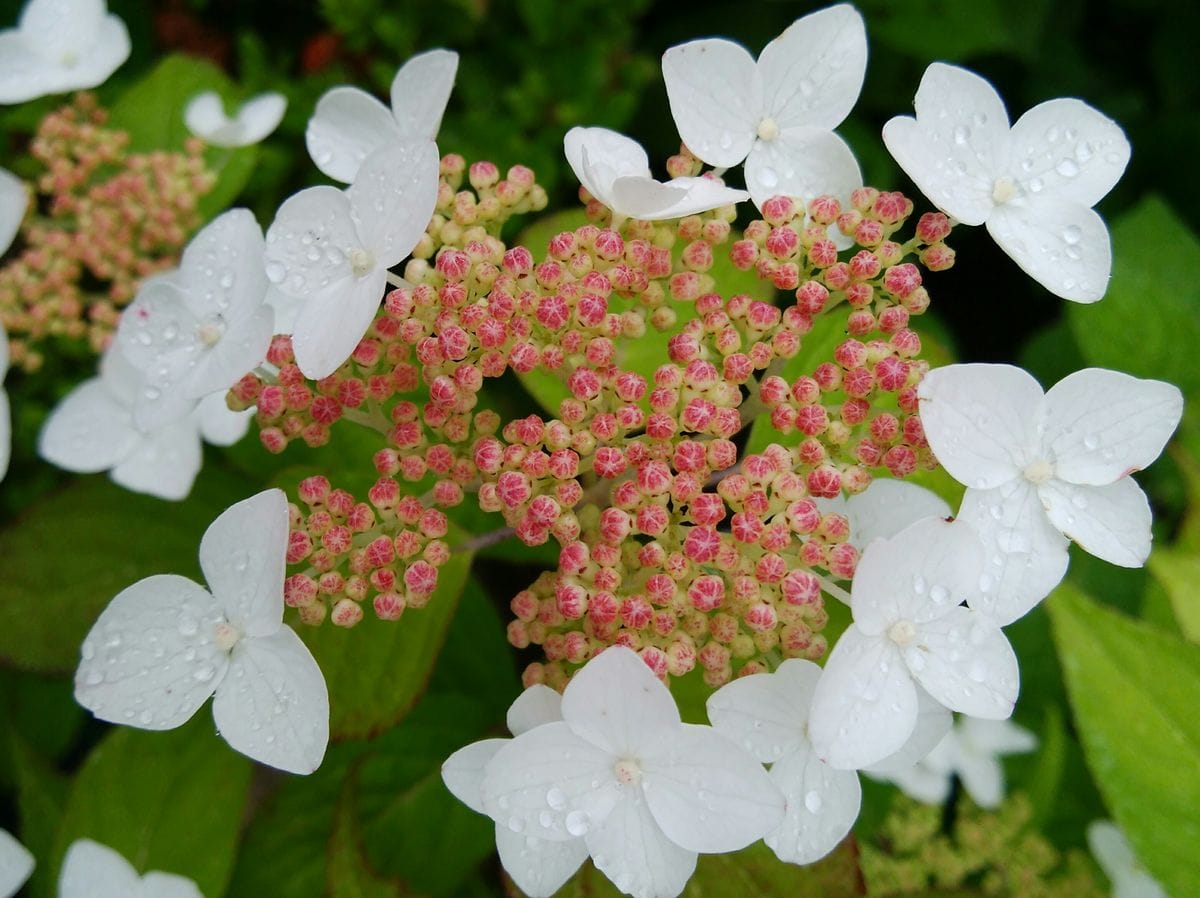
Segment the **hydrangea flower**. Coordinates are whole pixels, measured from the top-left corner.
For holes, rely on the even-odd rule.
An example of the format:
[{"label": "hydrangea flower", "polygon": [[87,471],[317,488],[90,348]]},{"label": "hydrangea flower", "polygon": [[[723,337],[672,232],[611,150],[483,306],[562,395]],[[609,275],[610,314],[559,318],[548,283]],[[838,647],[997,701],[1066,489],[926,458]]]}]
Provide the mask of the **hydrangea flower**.
[{"label": "hydrangea flower", "polygon": [[351,187],[346,192],[326,185],[301,190],[283,203],[266,235],[266,277],[282,291],[303,301],[294,323],[292,344],[298,368],[310,379],[320,379],[333,373],[350,355],[367,330],[379,306],[390,269],[408,256],[424,232],[435,208],[439,179],[439,156],[431,140],[384,144],[363,162]]},{"label": "hydrangea flower", "polygon": [[38,451],[42,458],[62,468],[84,474],[108,470],[112,479],[122,487],[173,501],[186,498],[202,463],[201,438],[215,445],[231,445],[245,434],[253,411],[233,412],[225,406],[224,390],[201,401],[187,417],[149,430],[138,429],[133,422],[134,397],[145,387],[140,374],[115,346],[101,358],[99,376],[82,382],[63,399],[47,419],[39,436]]},{"label": "hydrangea flower", "polygon": [[70,846],[64,858],[59,881],[59,898],[204,898],[193,880],[176,874],[154,871],[140,875],[128,861],[113,849],[89,839],[79,839]]},{"label": "hydrangea flower", "polygon": [[18,232],[28,205],[29,195],[23,181],[5,169],[0,168],[0,256],[7,252]]},{"label": "hydrangea flower", "polygon": [[0,898],[11,898],[29,878],[35,866],[35,859],[29,851],[7,831],[0,829]]},{"label": "hydrangea flower", "polygon": [[75,683],[75,698],[100,719],[152,730],[174,729],[190,719],[209,696],[215,695],[212,713],[219,732],[233,748],[258,761],[294,773],[311,773],[319,766],[327,746],[329,706],[326,685],[314,658],[294,630],[283,624],[283,588],[289,521],[287,501],[282,491],[273,488],[231,506],[210,525],[201,540],[198,558],[211,592],[179,575],[154,575],[121,591],[102,613],[83,642]]},{"label": "hydrangea flower", "polygon": [[1112,898],[1168,898],[1166,891],[1138,862],[1123,832],[1111,821],[1099,820],[1091,823],[1087,830],[1087,839],[1090,850],[1112,885]]},{"label": "hydrangea flower", "polygon": [[391,86],[391,109],[359,88],[345,86],[334,88],[321,96],[306,130],[307,149],[316,166],[330,178],[345,183],[354,182],[362,162],[376,150],[387,145],[425,141],[434,142],[453,86],[458,64],[458,54],[441,48],[411,57],[397,72]]},{"label": "hydrangea flower", "polygon": [[669,898],[680,893],[694,869],[698,853],[737,851],[774,829],[783,817],[783,799],[761,767],[738,746],[709,727],[683,724],[669,691],[632,650],[618,646],[604,650],[575,675],[563,693],[560,722],[549,722],[528,730],[500,747],[484,769],[481,805],[490,816],[513,831],[559,842],[582,837],[595,865],[623,892],[639,898]]},{"label": "hydrangea flower", "polygon": [[[531,898],[553,895],[575,873],[590,853],[582,835],[561,841],[541,838],[512,830],[506,823],[496,822],[495,831],[498,852],[502,865],[522,892]],[[454,753],[442,766],[442,778],[452,794],[477,813],[486,813],[482,803],[482,786],[486,765],[509,740],[493,738],[474,743]],[[560,694],[546,686],[534,683],[514,701],[507,714],[507,725],[513,735],[518,736],[543,724],[562,720]]]},{"label": "hydrangea flower", "polygon": [[233,118],[228,117],[221,96],[214,91],[205,91],[193,97],[186,106],[184,112],[185,125],[192,134],[211,145],[224,148],[238,148],[260,143],[277,128],[286,110],[287,100],[281,93],[269,92],[251,97],[240,106]]},{"label": "hydrangea flower", "polygon": [[900,749],[915,730],[918,714],[917,683],[944,707],[992,720],[1010,717],[1019,687],[1017,658],[997,624],[960,603],[976,594],[984,560],[984,548],[968,525],[929,518],[916,522],[892,538],[873,541],[862,555],[852,584],[851,607],[854,621],[834,646],[814,694],[808,729],[818,756],[836,768],[862,768],[882,760]]},{"label": "hydrangea flower", "polygon": [[265,302],[268,284],[263,265],[264,242],[262,232],[251,211],[236,208],[222,214],[197,233],[185,249],[178,270],[148,281],[121,317],[116,338],[128,360],[142,373],[145,382],[133,399],[133,422],[140,429],[150,430],[185,417],[205,395],[227,389],[264,359],[273,333],[274,311]]},{"label": "hydrangea flower", "polygon": [[1067,564],[1067,536],[1093,555],[1123,567],[1141,566],[1151,551],[1151,513],[1147,498],[1129,474],[1150,464],[1160,453],[1182,416],[1182,393],[1172,385],[1093,367],[1073,373],[1045,393],[1032,375],[1011,365],[967,364],[937,368],[924,377],[919,388],[921,418],[928,441],[940,463],[956,479],[968,487],[958,516],[973,525],[987,548],[989,562],[980,592],[968,600],[1003,626],[1025,614],[1060,581]]},{"label": "hydrangea flower", "polygon": [[46,95],[96,87],[102,83],[128,58],[131,48],[128,32],[121,19],[107,12],[105,0],[30,0],[23,9],[16,28],[0,31],[0,104],[20,103]]},{"label": "hydrangea flower", "polygon": [[564,149],[567,160],[582,185],[598,200],[614,212],[614,217],[655,220],[677,218],[741,202],[749,197],[747,192],[726,187],[717,180],[703,177],[679,177],[663,183],[651,177],[647,154],[636,141],[609,129],[574,127],[564,137]]},{"label": "hydrangea flower", "polygon": [[1030,108],[1011,128],[1003,101],[990,83],[968,70],[936,62],[927,68],[915,97],[916,117],[894,117],[883,128],[883,139],[894,158],[925,195],[946,214],[968,225],[984,224],[997,244],[1029,275],[1059,297],[1080,302],[1095,302],[1105,294],[1111,267],[1111,249],[1106,224],[1091,208],[1113,188],[1129,161],[1130,147],[1120,126],[1078,99],[1055,99]]},{"label": "hydrangea flower", "polygon": [[867,59],[865,28],[861,15],[851,5],[841,4],[801,17],[765,47],[756,62],[744,47],[725,39],[696,40],[668,49],[662,59],[662,69],[672,113],[683,142],[696,157],[722,170],[744,161],[748,191],[759,208],[768,197],[781,194],[809,199],[826,193],[845,198],[863,182],[859,167],[849,147],[833,131],[851,111],[862,87]]}]

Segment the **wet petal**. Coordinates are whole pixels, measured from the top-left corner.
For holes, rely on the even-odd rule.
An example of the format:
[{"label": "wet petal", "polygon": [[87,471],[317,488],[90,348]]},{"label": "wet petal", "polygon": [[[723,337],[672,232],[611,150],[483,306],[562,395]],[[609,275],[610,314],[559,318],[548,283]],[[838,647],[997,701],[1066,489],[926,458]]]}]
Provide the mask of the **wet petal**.
[{"label": "wet petal", "polygon": [[1082,303],[1090,303],[1101,299],[1106,291],[1111,270],[1111,247],[1107,228],[1098,214],[1082,204],[1052,196],[1041,195],[998,207],[987,221],[987,228],[996,243],[1032,278],[1056,296]]},{"label": "wet petal", "polygon": [[756,130],[763,115],[761,78],[756,71],[755,61],[743,46],[728,40],[717,38],[691,41],[668,49],[662,57],[662,70],[672,114],[682,141],[695,156],[713,166],[727,168],[736,165],[746,157],[756,138]]},{"label": "wet petal", "polygon": [[914,643],[904,650],[903,658],[913,676],[934,699],[952,710],[988,719],[1004,719],[1010,716],[1019,690],[1019,675],[1016,657],[1007,639],[997,625],[978,613],[966,608],[954,608],[949,614],[921,625]]},{"label": "wet petal", "polygon": [[515,737],[541,724],[562,720],[562,696],[553,689],[542,684],[534,684],[523,691],[512,704],[507,712],[506,723],[510,731]]},{"label": "wet petal", "polygon": [[353,182],[363,160],[374,150],[404,136],[390,110],[375,98],[358,88],[342,86],[331,89],[320,98],[306,129],[306,143],[309,154],[318,169],[332,179],[345,183]]},{"label": "wet petal", "polygon": [[368,329],[378,310],[387,281],[385,269],[378,269],[364,277],[333,283],[323,292],[309,297],[296,319],[292,340],[297,365],[307,378],[320,379],[332,374],[348,359]]},{"label": "wet petal", "polygon": [[1146,496],[1133,478],[1128,476],[1106,486],[1083,486],[1052,480],[1040,486],[1038,492],[1051,522],[1089,553],[1119,566],[1132,568],[1142,566],[1150,553],[1152,513]]},{"label": "wet petal", "polygon": [[412,56],[395,74],[390,91],[392,113],[404,138],[418,137],[431,141],[435,141],[448,100],[453,87],[459,60],[457,53],[443,49],[436,49]]},{"label": "wet petal", "polygon": [[805,864],[812,863],[829,853],[846,837],[857,818],[861,803],[861,787],[857,773],[851,770],[837,770],[822,762],[809,746],[787,755],[771,767],[770,777],[785,795],[786,813],[781,825],[763,839],[780,859],[788,863]]},{"label": "wet petal", "polygon": [[269,489],[232,505],[218,516],[203,534],[199,551],[200,565],[210,590],[229,621],[247,636],[266,636],[280,629],[283,613],[283,587],[289,526],[288,502],[281,489]]},{"label": "wet petal", "polygon": [[486,766],[500,749],[507,743],[507,739],[496,738],[483,740],[470,744],[453,753],[442,765],[441,772],[443,781],[449,791],[472,810],[481,814],[487,813],[482,804],[482,786]]},{"label": "wet petal", "polygon": [[347,191],[353,219],[363,247],[371,252],[378,268],[391,268],[407,257],[425,232],[435,208],[439,181],[439,158],[436,146],[432,141],[420,139],[388,144],[374,152],[363,161],[354,183]]},{"label": "wet petal", "polygon": [[695,869],[697,854],[678,845],[665,834],[655,821],[639,792],[619,802],[601,824],[589,830],[585,837],[594,864],[619,890],[637,898],[661,898],[680,895]]},{"label": "wet petal", "polygon": [[497,823],[495,828],[498,853],[503,867],[520,890],[530,898],[546,898],[559,890],[574,874],[588,857],[588,848],[584,838],[576,838],[565,841],[554,841],[512,832],[504,825]]},{"label": "wet petal", "polygon": [[802,659],[787,659],[773,672],[740,677],[723,686],[709,698],[706,706],[709,719],[719,732],[741,745],[761,762],[769,763],[798,750],[807,740],[805,733],[810,703],[822,670],[816,664]]},{"label": "wet petal", "polygon": [[834,195],[848,204],[850,192],[862,185],[862,175],[854,155],[842,138],[828,130],[797,126],[784,130],[772,140],[757,140],[746,161],[745,174],[747,187],[756,205],[760,208],[765,200],[776,195],[787,195],[806,202],[820,195]]}]

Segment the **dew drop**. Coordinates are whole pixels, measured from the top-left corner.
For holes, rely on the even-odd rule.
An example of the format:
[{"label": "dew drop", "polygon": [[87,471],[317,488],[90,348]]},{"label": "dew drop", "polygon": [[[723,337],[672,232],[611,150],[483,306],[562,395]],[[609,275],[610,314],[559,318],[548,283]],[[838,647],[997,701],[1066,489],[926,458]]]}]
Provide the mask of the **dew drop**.
[{"label": "dew drop", "polygon": [[985,664],[981,661],[977,660],[969,666],[968,675],[973,682],[982,683],[986,679],[987,671]]},{"label": "dew drop", "polygon": [[728,131],[722,131],[719,140],[719,147],[724,150],[727,150],[731,148],[733,143],[733,139],[732,134]]},{"label": "dew drop", "polygon": [[515,815],[509,818],[507,825],[510,830],[515,833],[519,833],[523,831],[525,827],[525,823],[524,819]]},{"label": "dew drop", "polygon": [[1079,165],[1073,159],[1067,158],[1063,158],[1056,166],[1056,171],[1062,176],[1068,178],[1072,178],[1079,174]]},{"label": "dew drop", "polygon": [[778,176],[775,170],[770,167],[764,167],[759,173],[759,181],[765,188],[772,189],[778,185]]},{"label": "dew drop", "polygon": [[265,272],[269,280],[273,283],[278,284],[282,283],[286,275],[286,270],[283,264],[276,261],[269,261],[265,267]]},{"label": "dew drop", "polygon": [[971,136],[971,131],[966,125],[958,125],[953,130],[953,140],[956,145],[965,145]]},{"label": "dew drop", "polygon": [[805,806],[810,813],[816,814],[821,810],[822,804],[822,799],[818,792],[814,790],[808,792],[805,796],[804,800]]},{"label": "dew drop", "polygon": [[232,271],[226,270],[221,276],[218,282],[220,287],[225,290],[230,290],[234,285],[235,281],[235,277]]},{"label": "dew drop", "polygon": [[565,821],[565,826],[569,834],[575,837],[579,837],[586,834],[590,826],[590,821],[586,812],[576,810],[567,815]]},{"label": "dew drop", "polygon": [[546,794],[546,803],[552,809],[557,811],[565,808],[566,804],[566,797],[562,790],[558,788],[551,788]]},{"label": "dew drop", "polygon": [[144,726],[149,726],[153,721],[154,717],[153,712],[147,709],[141,712],[138,718],[139,722]]},{"label": "dew drop", "polygon": [[192,616],[185,616],[181,617],[178,623],[178,632],[183,636],[187,637],[194,636],[198,631],[199,624]]},{"label": "dew drop", "polygon": [[538,821],[541,827],[545,829],[549,829],[553,827],[554,821],[554,816],[548,811],[543,811],[539,814]]},{"label": "dew drop", "polygon": [[193,677],[197,682],[204,683],[211,681],[215,675],[215,668],[211,665],[205,665],[193,671]]},{"label": "dew drop", "polygon": [[1055,126],[1051,126],[1045,133],[1045,139],[1049,142],[1054,142],[1058,140],[1060,135],[1059,127]]},{"label": "dew drop", "polygon": [[1075,146],[1075,156],[1077,161],[1081,164],[1087,163],[1093,155],[1093,149],[1090,143],[1082,141]]},{"label": "dew drop", "polygon": [[1028,186],[1031,193],[1039,193],[1044,187],[1044,181],[1040,178],[1034,178],[1029,181]]},{"label": "dew drop", "polygon": [[103,682],[104,678],[103,674],[99,671],[93,670],[86,676],[86,684],[90,686],[98,686]]}]

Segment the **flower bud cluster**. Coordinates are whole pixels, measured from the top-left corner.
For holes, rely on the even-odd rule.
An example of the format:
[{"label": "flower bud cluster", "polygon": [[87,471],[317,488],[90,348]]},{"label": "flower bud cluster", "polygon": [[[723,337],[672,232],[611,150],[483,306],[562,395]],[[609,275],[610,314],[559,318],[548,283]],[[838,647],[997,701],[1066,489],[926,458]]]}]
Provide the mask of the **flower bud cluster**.
[{"label": "flower bud cluster", "polygon": [[191,141],[184,152],[128,153],[128,134],[106,127],[107,112],[86,92],[42,120],[29,148],[32,156],[45,169],[36,182],[38,205],[46,214],[30,213],[25,220],[13,259],[0,270],[0,320],[9,334],[13,365],[33,372],[42,364],[41,344],[50,337],[85,342],[97,353],[107,347],[123,306],[131,300],[144,277],[174,265],[183,246],[202,222],[196,202],[215,185],[215,175],[205,167],[200,143]]}]

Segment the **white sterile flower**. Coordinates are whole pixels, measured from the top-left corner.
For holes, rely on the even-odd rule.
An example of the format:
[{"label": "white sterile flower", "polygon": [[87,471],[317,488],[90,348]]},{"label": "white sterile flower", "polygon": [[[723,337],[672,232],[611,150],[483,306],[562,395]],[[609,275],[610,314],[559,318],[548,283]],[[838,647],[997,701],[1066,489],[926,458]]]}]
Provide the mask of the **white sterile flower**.
[{"label": "white sterile flower", "polygon": [[242,411],[232,411],[228,406],[226,400],[227,392],[222,390],[208,395],[201,399],[191,417],[195,422],[204,441],[212,445],[221,446],[230,446],[241,440],[247,432],[254,414],[254,408],[249,408]]},{"label": "white sterile flower", "polygon": [[[523,893],[531,898],[543,898],[556,892],[578,869],[589,854],[585,839],[581,836],[561,841],[541,838],[513,830],[503,821],[495,824],[496,842],[501,863]],[[454,753],[442,766],[442,777],[448,789],[475,812],[486,813],[482,803],[482,786],[487,764],[510,739],[492,738],[471,744]],[[562,720],[560,694],[548,687],[536,683],[524,691],[514,702],[507,713],[507,724],[513,735],[518,736],[540,725]]]},{"label": "white sterile flower", "polygon": [[23,181],[5,169],[0,168],[0,256],[7,252],[18,232],[28,205],[29,194]]},{"label": "white sterile flower", "polygon": [[344,191],[328,186],[310,187],[290,197],[280,207],[266,237],[266,275],[284,292],[304,301],[294,323],[292,344],[298,366],[308,378],[319,379],[332,374],[351,354],[377,312],[389,271],[409,254],[425,231],[435,207],[439,180],[439,159],[435,145],[428,139],[388,144],[376,150],[363,162],[351,187]]},{"label": "white sterile flower", "polygon": [[917,683],[946,708],[990,719],[1003,719],[1011,715],[1019,687],[1017,658],[999,627],[984,615],[959,604],[975,595],[984,562],[984,549],[969,526],[926,517],[889,539],[875,539],[861,556],[852,585],[851,606],[854,621],[835,644],[814,695],[808,730],[819,757],[838,768],[861,768],[878,762],[900,749],[915,731],[918,715]]},{"label": "white sterile flower", "polygon": [[184,111],[184,120],[189,132],[211,145],[226,148],[244,147],[261,142],[277,128],[286,110],[287,100],[281,93],[269,92],[257,95],[242,103],[233,119],[227,115],[222,98],[214,91],[205,91],[190,99]]},{"label": "white sterile flower", "polygon": [[16,28],[0,31],[0,104],[20,103],[46,95],[96,87],[102,83],[128,58],[131,47],[128,32],[121,19],[107,12],[105,0],[30,0],[23,9]]},{"label": "white sterile flower", "polygon": [[11,456],[12,428],[11,413],[8,397],[2,385],[7,373],[9,365],[9,348],[7,334],[2,324],[0,324],[0,481],[6,476]]},{"label": "white sterile flower", "polygon": [[213,717],[218,729],[231,747],[265,764],[294,773],[311,773],[319,766],[327,746],[329,706],[325,682],[315,660],[293,629],[283,623],[283,587],[289,523],[287,500],[281,490],[270,489],[231,506],[208,527],[200,543],[199,563],[212,592],[179,575],[154,575],[121,591],[99,617],[83,643],[75,681],[75,698],[102,720],[154,730],[172,729],[188,721],[214,692]]},{"label": "white sterile flower", "polygon": [[582,185],[598,200],[614,212],[614,220],[626,218],[649,220],[664,220],[695,214],[743,201],[750,196],[747,192],[726,187],[715,179],[703,177],[682,177],[661,183],[651,176],[648,159],[644,149],[634,140],[609,129],[594,127],[573,127],[564,137],[564,151],[569,164]]},{"label": "white sterile flower", "polygon": [[965,364],[931,370],[919,387],[920,413],[927,439],[943,468],[968,487],[958,516],[973,525],[988,549],[988,565],[980,593],[968,600],[1003,626],[1025,614],[1056,586],[1067,568],[1066,535],[1092,554],[1123,567],[1141,566],[1149,554],[1151,513],[1147,499],[1129,473],[1146,467],[1159,455],[1182,416],[1182,393],[1173,385],[1094,367],[1073,373],[1045,393],[1029,373],[1009,365]]},{"label": "white sterile flower", "polygon": [[1121,829],[1111,821],[1098,820],[1092,822],[1087,828],[1087,839],[1090,850],[1112,885],[1112,898],[1168,898],[1166,891],[1139,863]]},{"label": "white sterile flower", "polygon": [[7,831],[0,829],[0,898],[11,898],[29,878],[35,865],[35,860],[31,853]]},{"label": "white sterile flower", "polygon": [[1054,99],[1031,108],[1011,128],[1003,101],[989,82],[965,69],[936,62],[927,68],[914,99],[916,117],[894,117],[883,128],[883,138],[891,154],[926,196],[946,214],[968,225],[985,224],[994,241],[1027,273],[1057,296],[1080,302],[1095,302],[1105,294],[1111,267],[1111,249],[1106,224],[1091,208],[1110,191],[1122,174],[1130,157],[1130,146],[1120,126],[1078,99]]},{"label": "white sterile flower", "polygon": [[821,669],[810,661],[792,659],[784,661],[774,673],[743,677],[726,684],[707,700],[707,713],[715,728],[744,747],[761,762],[772,764],[769,775],[786,797],[785,817],[779,827],[766,835],[764,840],[783,862],[810,864],[827,854],[846,836],[857,817],[861,802],[861,787],[855,771],[834,769],[822,761],[813,749],[808,736],[808,713]]},{"label": "white sterile flower", "polygon": [[695,866],[698,854],[739,850],[777,827],[783,817],[783,798],[759,764],[734,743],[709,727],[683,724],[670,693],[631,649],[613,646],[590,661],[569,683],[562,697],[562,721],[542,724],[502,745],[485,767],[481,804],[488,815],[512,831],[560,842],[582,837],[596,867],[622,891],[638,898],[670,898],[681,893]]},{"label": "white sterile flower", "polygon": [[372,152],[388,144],[422,140],[435,141],[456,75],[459,55],[452,51],[437,49],[411,57],[397,72],[391,86],[391,109],[361,89],[345,86],[334,88],[321,96],[306,130],[307,148],[316,166],[330,178],[345,183],[353,182],[362,163]]},{"label": "white sterile flower", "polygon": [[89,839],[79,839],[70,846],[64,858],[59,881],[59,898],[203,898],[202,893],[191,879],[175,874],[151,870],[141,876],[128,861],[113,849]]},{"label": "white sterile flower", "polygon": [[684,144],[701,160],[724,170],[745,160],[745,179],[752,198],[759,208],[768,197],[781,194],[809,199],[826,193],[845,198],[862,183],[861,171],[848,145],[832,131],[847,117],[861,91],[867,60],[867,44],[862,16],[851,6],[843,3],[800,18],[764,48],[756,62],[744,47],[724,39],[701,39],[668,49],[662,59],[662,68],[672,114]]},{"label": "white sterile flower", "polygon": [[228,388],[263,360],[272,338],[274,313],[265,302],[268,284],[263,265],[264,239],[252,212],[237,208],[221,215],[196,234],[184,251],[179,269],[148,281],[122,315],[115,339],[131,363],[142,372],[145,382],[134,398],[134,423],[140,428],[151,429],[185,417],[205,395]]}]

